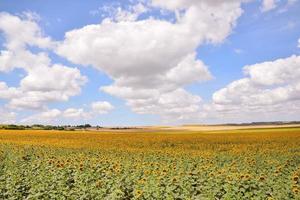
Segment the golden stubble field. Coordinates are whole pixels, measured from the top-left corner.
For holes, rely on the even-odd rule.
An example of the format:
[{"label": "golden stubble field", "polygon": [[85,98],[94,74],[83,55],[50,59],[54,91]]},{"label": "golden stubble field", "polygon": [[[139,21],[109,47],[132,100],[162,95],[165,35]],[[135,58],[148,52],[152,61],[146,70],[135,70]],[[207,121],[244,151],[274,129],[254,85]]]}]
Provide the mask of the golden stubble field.
[{"label": "golden stubble field", "polygon": [[16,131],[0,130],[0,199],[300,199],[300,128],[270,128],[264,129],[209,131],[158,130],[147,131],[139,130],[99,132],[91,131],[44,131],[32,130]]}]

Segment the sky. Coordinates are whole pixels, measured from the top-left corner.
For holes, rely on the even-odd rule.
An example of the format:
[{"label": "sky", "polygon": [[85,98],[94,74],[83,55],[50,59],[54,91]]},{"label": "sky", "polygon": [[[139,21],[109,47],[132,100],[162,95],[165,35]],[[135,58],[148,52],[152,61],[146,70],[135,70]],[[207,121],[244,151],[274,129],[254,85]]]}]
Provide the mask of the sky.
[{"label": "sky", "polygon": [[248,0],[132,0],[90,1],[68,0],[64,1],[10,0],[0,0],[0,124],[47,124],[60,125],[89,123],[93,125],[118,126],[235,123],[266,121],[285,121],[300,120],[300,0],[264,0],[260,1]]}]

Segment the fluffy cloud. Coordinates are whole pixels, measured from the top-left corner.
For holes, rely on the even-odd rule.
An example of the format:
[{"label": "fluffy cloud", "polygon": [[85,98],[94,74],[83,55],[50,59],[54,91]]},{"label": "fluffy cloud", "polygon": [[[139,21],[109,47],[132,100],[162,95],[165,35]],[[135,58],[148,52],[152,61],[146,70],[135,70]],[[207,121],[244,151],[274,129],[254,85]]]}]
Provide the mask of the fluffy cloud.
[{"label": "fluffy cloud", "polygon": [[299,81],[300,75],[300,57],[295,55],[293,55],[290,57],[269,62],[265,62],[249,66],[244,67],[245,73],[247,75],[249,75],[251,80],[255,83],[259,85],[263,85],[268,86],[283,84],[292,83]]},{"label": "fluffy cloud", "polygon": [[0,82],[0,98],[3,99],[11,99],[16,97],[20,97],[21,93],[20,92],[17,88],[12,87],[8,87],[6,83],[4,82]]},{"label": "fluffy cloud", "polygon": [[[27,76],[21,80],[20,85],[20,89],[25,92],[40,92],[44,94],[53,94],[53,99],[48,100],[68,100],[69,97],[80,93],[81,87],[86,81],[86,77],[82,76],[77,68],[73,68],[67,67],[59,64],[55,64],[50,67],[42,67],[36,68],[29,70]],[[45,75],[47,76],[42,76]]]},{"label": "fluffy cloud", "polygon": [[262,12],[266,12],[274,9],[277,7],[276,2],[276,0],[263,0],[262,3],[261,10]]},{"label": "fluffy cloud", "polygon": [[62,114],[62,115],[64,118],[75,119],[86,119],[91,118],[91,117],[90,113],[85,112],[84,109],[80,108],[80,109],[73,108],[69,108],[65,110]]},{"label": "fluffy cloud", "polygon": [[213,94],[213,104],[205,108],[211,112],[213,109],[215,112],[231,114],[239,112],[238,116],[256,113],[255,117],[259,117],[259,113],[269,113],[268,120],[273,120],[271,119],[277,116],[272,113],[281,113],[290,116],[293,114],[299,114],[300,110],[300,56],[293,55],[287,58],[275,60],[275,61],[260,63],[244,67],[244,72],[247,77],[234,81],[222,89],[221,89]]},{"label": "fluffy cloud", "polygon": [[122,18],[117,20],[113,17],[104,19],[100,24],[88,25],[82,28],[66,32],[64,41],[59,44],[56,52],[60,55],[65,57],[74,63],[87,66],[91,65],[97,69],[103,71],[115,81],[112,85],[101,87],[101,90],[125,100],[132,110],[138,113],[158,114],[164,118],[183,118],[197,112],[201,98],[186,91],[184,87],[189,84],[200,81],[206,81],[212,78],[207,66],[201,61],[197,60],[195,51],[198,46],[206,42],[213,43],[220,43],[228,36],[235,25],[237,19],[242,13],[239,0],[223,1],[209,1],[179,0],[165,1],[153,0],[152,6],[170,10],[175,13],[177,17],[175,22],[152,18],[137,20]]},{"label": "fluffy cloud", "polygon": [[16,16],[14,16],[4,12],[0,12],[0,29],[4,34],[6,41],[5,47],[10,50],[19,50],[23,49],[27,46],[25,45],[36,46],[42,48],[49,48],[53,46],[54,44],[50,38],[48,37],[43,36],[42,32],[40,28],[36,22],[30,17],[28,18],[29,15],[27,13],[27,19],[22,20],[22,19]]},{"label": "fluffy cloud", "polygon": [[0,71],[8,72],[16,68],[23,68],[27,74],[20,82],[20,86],[16,88],[14,87],[8,87],[3,81],[0,85],[1,92],[0,97],[8,100],[8,107],[15,109],[38,109],[45,108],[48,102],[62,101],[66,101],[71,97],[80,93],[81,87],[86,81],[86,77],[82,76],[79,70],[58,64],[52,64],[51,60],[45,52],[33,53],[27,48],[33,46],[42,50],[55,47],[55,43],[48,37],[43,36],[41,29],[31,16],[27,14],[27,18],[22,18],[5,13],[0,13],[0,30],[3,34],[5,39],[4,47],[7,49],[1,51],[0,58]]},{"label": "fluffy cloud", "polygon": [[11,124],[15,123],[16,119],[16,113],[9,111],[7,111],[7,110],[0,107],[0,124]]},{"label": "fluffy cloud", "polygon": [[25,123],[40,123],[45,124],[50,123],[62,123],[60,122],[66,119],[75,120],[81,121],[79,120],[82,120],[83,121],[92,117],[90,112],[83,110],[85,109],[79,108],[69,108],[65,110],[53,109],[48,109],[44,111],[38,113],[25,118],[20,122]]},{"label": "fluffy cloud", "polygon": [[127,10],[125,10],[120,7],[116,8],[112,14],[111,12],[111,17],[117,21],[135,21],[137,19],[139,15],[145,12],[147,12],[148,8],[143,5],[142,3],[139,3],[134,6],[129,6],[129,9]]},{"label": "fluffy cloud", "polygon": [[127,104],[132,107],[134,112],[141,114],[157,114],[161,116],[164,122],[173,122],[187,120],[195,118],[199,119],[199,115],[201,99],[198,95],[193,95],[185,90],[180,88],[171,92],[160,94],[157,98],[141,99],[129,99]]},{"label": "fluffy cloud", "polygon": [[[261,12],[267,12],[278,8],[278,13],[284,13],[288,11],[288,9],[296,3],[297,3],[298,0],[289,0],[285,1],[275,0],[262,0],[262,4],[260,8]],[[290,26],[292,26],[291,24]]]},{"label": "fluffy cloud", "polygon": [[[93,102],[88,109],[76,108],[69,108],[65,110],[51,109],[46,108],[49,102],[68,101],[71,97],[79,94],[87,79],[80,73],[79,69],[53,63],[47,53],[48,50],[53,51],[74,63],[86,66],[91,66],[107,74],[113,81],[112,85],[101,86],[100,90],[125,100],[126,104],[135,112],[141,114],[152,114],[159,115],[166,122],[180,120],[182,121],[207,117],[227,115],[236,116],[241,110],[250,117],[255,116],[262,111],[269,112],[286,113],[285,107],[292,108],[292,112],[299,114],[300,107],[299,98],[300,87],[299,56],[294,56],[244,67],[245,77],[235,81],[213,94],[212,104],[204,104],[200,97],[189,92],[185,89],[188,85],[197,82],[207,81],[213,78],[207,66],[197,58],[196,50],[200,46],[207,43],[215,44],[223,42],[231,33],[239,17],[242,13],[241,4],[244,0],[215,1],[203,0],[153,0],[146,6],[140,3],[127,9],[118,8],[113,11],[110,16],[98,24],[92,24],[67,32],[63,41],[57,42],[44,35],[33,14],[27,13],[26,17],[19,17],[4,13],[0,13],[0,30],[5,38],[4,49],[0,53],[0,71],[8,73],[16,68],[22,68],[26,73],[17,87],[10,87],[4,82],[0,82],[0,98],[7,101],[6,109],[38,109],[43,111],[27,118],[22,122],[54,122],[61,119],[81,120],[90,118],[111,111],[114,107],[108,102]],[[141,13],[147,12],[153,8],[173,13],[175,17],[168,21],[161,16],[138,20]],[[265,0],[262,4],[262,11],[273,10],[276,6],[276,1]],[[14,113],[5,111],[9,115],[13,119]],[[36,48],[37,52],[30,51],[31,47]]]},{"label": "fluffy cloud", "polygon": [[80,123],[87,120],[100,115],[101,114],[106,114],[114,108],[109,102],[103,101],[99,101],[95,102],[92,102],[90,106],[86,109],[80,108],[69,108],[64,110],[54,109],[48,109],[42,112],[39,112],[35,114],[25,118],[21,120],[21,123],[31,123],[52,124],[60,124],[66,120],[77,121]]},{"label": "fluffy cloud", "polygon": [[44,111],[37,114],[33,115],[21,120],[21,123],[33,123],[50,124],[55,120],[56,120],[60,117],[62,112],[60,110],[56,109],[52,109],[50,110]]},{"label": "fluffy cloud", "polygon": [[101,114],[105,114],[114,109],[114,108],[109,102],[105,101],[96,101],[98,102],[94,102],[91,104],[92,112],[94,113]]}]

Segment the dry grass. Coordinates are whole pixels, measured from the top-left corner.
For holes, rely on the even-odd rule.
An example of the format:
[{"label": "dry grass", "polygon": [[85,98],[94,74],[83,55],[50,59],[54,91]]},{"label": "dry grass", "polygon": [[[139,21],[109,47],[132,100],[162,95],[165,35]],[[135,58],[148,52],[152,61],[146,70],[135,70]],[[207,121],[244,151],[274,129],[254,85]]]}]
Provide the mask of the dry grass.
[{"label": "dry grass", "polygon": [[[174,126],[157,127],[153,127],[154,129],[163,130],[172,130],[191,131],[209,131],[224,130],[228,130],[247,129],[254,129],[273,128],[285,128],[300,127],[300,125],[298,124],[290,124],[286,125],[234,125],[236,126],[228,125],[192,125]],[[150,127],[149,127],[150,129],[152,128]]]}]

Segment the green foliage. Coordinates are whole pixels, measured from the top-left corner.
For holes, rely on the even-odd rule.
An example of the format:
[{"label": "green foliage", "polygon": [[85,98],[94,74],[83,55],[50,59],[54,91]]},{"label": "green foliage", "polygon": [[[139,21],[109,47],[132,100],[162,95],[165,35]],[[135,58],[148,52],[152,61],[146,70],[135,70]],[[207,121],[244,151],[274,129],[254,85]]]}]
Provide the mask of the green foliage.
[{"label": "green foliage", "polygon": [[4,125],[3,124],[2,129],[11,130],[25,130],[25,126],[20,125],[20,126],[12,124],[10,125]]},{"label": "green foliage", "polygon": [[[20,147],[8,145],[0,145],[0,199],[229,199],[287,199],[299,199],[299,193],[293,192],[293,188],[300,187],[300,183],[295,174],[300,172],[300,157],[287,157],[283,155],[267,155],[259,154],[251,158],[240,155],[230,155],[222,153],[210,158],[187,155],[176,156],[153,153],[135,153],[120,151],[108,151],[65,149],[60,149],[40,147]],[[279,172],[273,173],[277,166],[282,166]]]},{"label": "green foliage", "polygon": [[[29,126],[30,125],[23,126],[25,125],[19,125],[12,124],[8,125],[0,125],[0,129],[11,130],[26,130],[24,129],[31,130],[70,130],[72,131],[76,129],[85,129],[93,127],[89,124],[88,124],[73,126],[68,125],[62,126],[44,125],[40,124],[36,124]],[[94,127],[97,129],[101,128],[103,127],[98,126]]]},{"label": "green foliage", "polygon": [[263,130],[226,131],[215,133],[184,133],[174,132],[170,133],[147,132],[143,133],[135,132],[96,132],[80,131],[76,132],[58,131],[15,131],[1,130],[0,135],[0,199],[127,199],[174,199],[178,200],[193,199],[213,199],[238,200],[242,199],[269,200],[274,199],[281,200],[300,199],[300,135],[299,128],[289,128],[291,129]]}]

